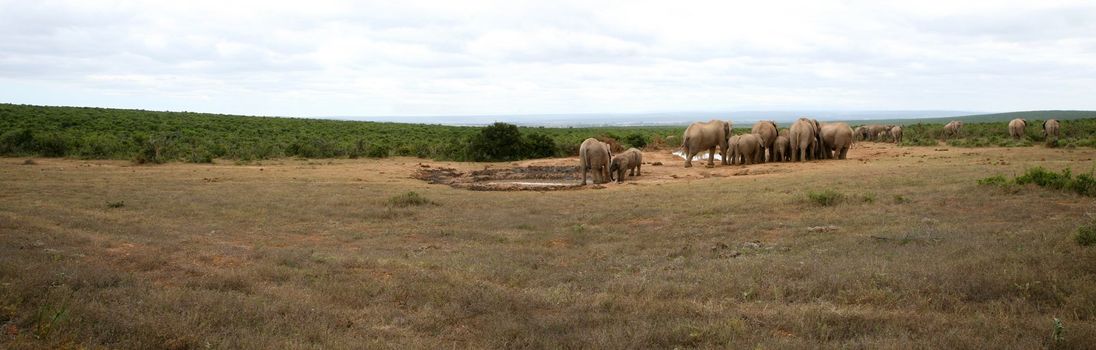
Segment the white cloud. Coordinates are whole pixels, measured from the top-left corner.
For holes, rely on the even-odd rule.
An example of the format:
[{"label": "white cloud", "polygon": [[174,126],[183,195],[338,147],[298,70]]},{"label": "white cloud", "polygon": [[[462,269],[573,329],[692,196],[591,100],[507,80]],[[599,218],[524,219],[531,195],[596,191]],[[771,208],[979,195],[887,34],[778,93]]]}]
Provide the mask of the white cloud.
[{"label": "white cloud", "polygon": [[285,1],[34,1],[0,0],[0,91],[14,92],[3,102],[89,105],[276,115],[389,115],[626,112],[749,109],[921,109],[1006,110],[1053,108],[1096,109],[1088,92],[1096,90],[1096,5],[1082,1],[919,1],[897,2],[845,1],[549,1],[407,1],[403,2],[311,1],[306,3]]}]

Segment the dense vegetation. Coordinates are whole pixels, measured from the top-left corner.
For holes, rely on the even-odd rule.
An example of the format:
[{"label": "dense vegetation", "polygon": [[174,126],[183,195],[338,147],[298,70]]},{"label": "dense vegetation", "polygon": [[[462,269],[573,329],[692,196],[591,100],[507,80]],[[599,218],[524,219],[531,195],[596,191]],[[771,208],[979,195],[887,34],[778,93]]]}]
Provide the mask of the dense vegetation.
[{"label": "dense vegetation", "polygon": [[215,157],[247,161],[283,157],[300,157],[309,158],[413,156],[443,160],[465,160],[498,161],[577,154],[579,144],[587,137],[598,137],[622,147],[642,147],[649,143],[661,143],[664,136],[681,133],[681,127],[583,128],[558,128],[518,127],[501,123],[485,128],[473,127],[265,117],[251,117],[196,113],[72,107],[58,107],[0,104],[0,155],[17,156],[75,157],[93,159],[131,159],[138,162],[159,162],[177,160],[193,162],[211,162]]},{"label": "dense vegetation", "polygon": [[[73,157],[91,159],[130,159],[140,163],[169,161],[210,162],[216,158],[244,161],[286,157],[312,158],[413,156],[441,160],[507,161],[520,159],[576,155],[581,141],[590,136],[609,142],[617,150],[629,147],[667,148],[677,146],[684,126],[551,128],[521,127],[500,123],[486,127],[473,127],[267,117],[251,117],[200,113],[0,104],[0,156]],[[961,138],[946,141],[949,145],[961,147],[997,146],[1027,146],[1042,141],[1040,114],[1062,119],[1062,137],[1058,145],[1068,147],[1096,147],[1096,119],[1077,119],[1093,113],[1072,111],[1049,111],[993,115],[992,119],[982,116],[957,118],[968,120],[1004,120],[1009,117],[1028,117],[1027,139],[1014,141],[1007,137],[1006,121],[965,124]],[[904,145],[935,145],[942,136],[942,123],[932,121],[905,125]],[[747,132],[749,125],[739,125],[735,133]]]}]

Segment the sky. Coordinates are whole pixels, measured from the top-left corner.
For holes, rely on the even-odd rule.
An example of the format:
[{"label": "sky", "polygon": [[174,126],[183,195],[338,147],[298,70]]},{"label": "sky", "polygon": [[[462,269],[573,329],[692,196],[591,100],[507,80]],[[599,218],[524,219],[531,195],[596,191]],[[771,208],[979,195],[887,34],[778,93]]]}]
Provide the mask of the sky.
[{"label": "sky", "polygon": [[778,1],[324,1],[103,1],[0,0],[0,102],[307,117],[352,116],[506,115],[756,110],[935,110],[1002,111],[1050,109],[1096,109],[1096,1]]}]

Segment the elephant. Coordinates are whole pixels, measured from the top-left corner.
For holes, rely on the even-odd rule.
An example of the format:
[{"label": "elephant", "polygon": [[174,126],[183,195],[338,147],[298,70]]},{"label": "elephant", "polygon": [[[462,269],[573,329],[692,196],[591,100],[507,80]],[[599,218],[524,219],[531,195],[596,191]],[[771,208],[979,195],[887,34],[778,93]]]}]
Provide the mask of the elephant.
[{"label": "elephant", "polygon": [[854,129],[854,136],[855,136],[854,140],[857,141],[867,141],[868,137],[868,128],[865,126],[858,126],[858,127]]},{"label": "elephant", "polygon": [[609,168],[610,180],[611,181],[615,179],[619,184],[623,182],[625,171],[629,171],[629,176],[640,176],[640,169],[642,162],[642,152],[635,148],[630,148],[617,155],[612,157],[611,164]]},{"label": "elephant", "polygon": [[746,165],[763,162],[765,156],[763,147],[762,146],[763,141],[762,138],[754,134],[745,134],[740,136],[736,144],[735,153],[742,158],[742,162]]},{"label": "elephant", "polygon": [[821,124],[815,119],[810,119],[811,122],[814,128],[815,142],[816,146],[814,150],[814,159],[822,159],[823,153],[823,148],[821,147],[823,144],[821,129]]},{"label": "elephant", "polygon": [[1009,134],[1013,139],[1018,140],[1024,136],[1026,127],[1026,120],[1019,118],[1017,118],[1010,121],[1008,125]]},{"label": "elephant", "polygon": [[962,126],[964,125],[962,121],[951,121],[944,126],[943,134],[946,139],[952,136],[959,136]]},{"label": "elephant", "polygon": [[903,131],[901,126],[895,126],[891,127],[889,132],[893,141],[896,145],[900,144],[902,140]]},{"label": "elephant", "polygon": [[719,146],[723,165],[727,165],[728,138],[731,134],[731,122],[716,120],[712,120],[708,122],[694,122],[685,131],[683,137],[682,147],[686,156],[685,163],[685,168],[692,167],[692,158],[697,154],[705,150],[709,151],[708,167],[714,167],[715,148]]},{"label": "elephant", "polygon": [[790,148],[792,161],[805,161],[809,160],[813,157],[813,153],[817,147],[817,135],[815,125],[810,119],[804,118],[800,118],[792,124],[789,132]]},{"label": "elephant", "polygon": [[738,158],[739,154],[737,149],[737,145],[741,137],[740,135],[733,135],[728,140],[728,148],[729,146],[728,158],[729,164],[734,164],[740,159]]},{"label": "elephant", "polygon": [[1047,119],[1043,124],[1043,133],[1046,139],[1048,144],[1056,145],[1059,135],[1060,123],[1055,119]]},{"label": "elephant", "polygon": [[611,179],[609,173],[609,169],[612,156],[609,145],[597,140],[593,138],[587,138],[580,146],[579,155],[580,153],[580,166],[582,169],[582,185],[587,185],[587,175],[588,171],[593,171],[593,180],[595,184],[607,183],[606,179]]},{"label": "elephant", "polygon": [[790,154],[790,141],[787,136],[778,136],[774,142],[774,148],[776,156],[776,161],[781,162],[785,162],[789,160]]},{"label": "elephant", "polygon": [[823,125],[821,133],[822,137],[822,150],[823,158],[831,159],[835,158],[843,160],[846,159],[847,153],[852,144],[853,138],[853,130],[845,123],[833,123]]},{"label": "elephant", "polygon": [[774,143],[779,133],[775,122],[770,120],[768,121],[760,121],[754,124],[751,130],[751,133],[757,135],[761,140],[761,147],[768,151],[768,161],[774,161],[776,156],[775,157]]}]

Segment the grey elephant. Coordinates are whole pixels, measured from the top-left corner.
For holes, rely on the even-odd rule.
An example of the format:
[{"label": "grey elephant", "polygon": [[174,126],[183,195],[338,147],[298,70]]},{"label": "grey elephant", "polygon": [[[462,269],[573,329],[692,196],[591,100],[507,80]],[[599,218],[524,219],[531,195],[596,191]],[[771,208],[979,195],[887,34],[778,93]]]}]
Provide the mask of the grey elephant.
[{"label": "grey elephant", "polygon": [[823,158],[831,159],[835,158],[843,160],[846,159],[847,153],[852,144],[854,135],[852,129],[845,123],[831,123],[822,125],[822,144]]},{"label": "grey elephant", "polygon": [[582,185],[587,185],[587,173],[593,171],[593,180],[595,184],[607,183],[610,178],[609,168],[612,157],[611,151],[609,145],[593,138],[587,138],[580,146],[579,155],[580,153],[580,166],[582,169]]},{"label": "grey elephant", "polygon": [[790,141],[787,136],[778,136],[774,142],[774,148],[777,162],[785,162],[790,160],[790,147],[791,149]]},{"label": "grey elephant", "polygon": [[903,130],[901,126],[892,126],[889,132],[893,141],[896,145],[900,144],[902,140]]},{"label": "grey elephant", "polygon": [[1008,125],[1009,134],[1013,139],[1018,140],[1024,136],[1026,127],[1026,120],[1019,118],[1017,118],[1010,121]]},{"label": "grey elephant", "polygon": [[868,138],[868,131],[867,127],[863,126],[859,126],[854,129],[854,140],[857,141],[866,141]]},{"label": "grey elephant", "polygon": [[629,176],[640,176],[640,169],[642,162],[642,152],[635,148],[630,148],[621,153],[612,157],[611,164],[609,168],[610,180],[611,181],[615,179],[619,184],[623,182],[625,171],[629,171]]},{"label": "grey elephant", "polygon": [[943,135],[946,139],[954,136],[958,137],[963,126],[964,125],[962,121],[951,121],[945,125],[943,131]]},{"label": "grey elephant", "polygon": [[789,133],[790,147],[792,155],[791,158],[792,161],[806,161],[811,159],[817,147],[817,136],[815,126],[810,119],[804,118],[800,118],[792,124]]},{"label": "grey elephant", "polygon": [[823,159],[824,154],[822,146],[823,145],[821,125],[816,119],[810,119],[811,122],[814,128],[815,142],[816,147],[814,149],[814,159]]},{"label": "grey elephant", "polygon": [[731,133],[731,123],[726,121],[714,120],[707,122],[696,122],[691,124],[686,130],[683,135],[682,148],[685,154],[685,168],[692,167],[692,158],[697,154],[705,150],[709,151],[708,167],[714,166],[714,156],[718,146],[722,159],[722,165],[728,165],[727,159],[728,147],[727,141]]},{"label": "grey elephant", "polygon": [[1055,119],[1047,119],[1043,124],[1043,133],[1046,140],[1047,144],[1052,145],[1056,145],[1058,140],[1059,136],[1060,123]]},{"label": "grey elephant", "polygon": [[757,163],[762,163],[765,156],[762,145],[763,141],[762,138],[754,134],[745,134],[740,136],[736,144],[735,152],[741,159],[743,164],[747,165]]},{"label": "grey elephant", "polygon": [[728,154],[728,164],[735,164],[739,159],[739,154],[737,149],[737,145],[741,137],[740,135],[735,135],[728,138],[728,145],[729,149]]},{"label": "grey elephant", "polygon": [[779,134],[778,129],[774,121],[769,120],[767,121],[760,121],[754,124],[751,130],[751,133],[757,135],[761,140],[761,145],[768,153],[768,157],[767,161],[774,161],[775,158],[774,143]]}]

